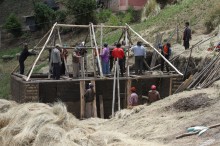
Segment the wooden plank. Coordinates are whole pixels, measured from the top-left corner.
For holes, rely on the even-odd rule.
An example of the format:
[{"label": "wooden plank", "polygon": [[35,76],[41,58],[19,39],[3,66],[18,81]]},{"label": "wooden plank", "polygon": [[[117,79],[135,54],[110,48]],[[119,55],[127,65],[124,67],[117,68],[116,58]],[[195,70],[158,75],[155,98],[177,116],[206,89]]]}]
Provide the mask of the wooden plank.
[{"label": "wooden plank", "polygon": [[[91,26],[89,25],[78,25],[64,24],[57,24],[56,27],[69,27],[82,28],[88,28]],[[101,25],[94,25],[95,28],[102,28],[100,27],[107,28],[126,28],[126,26],[115,26]]]},{"label": "wooden plank", "polygon": [[100,109],[100,117],[104,119],[104,110],[103,97],[102,95],[99,95]]},{"label": "wooden plank", "polygon": [[[93,116],[96,117],[97,117],[97,112],[96,99],[96,95],[95,95],[93,103]],[[94,80],[93,80],[91,82],[94,86],[94,90],[96,94],[96,86],[94,85],[96,85]]]},{"label": "wooden plank", "polygon": [[85,101],[84,97],[85,91],[85,81],[80,81],[80,119],[84,119],[85,115]]},{"label": "wooden plank", "polygon": [[173,82],[173,78],[170,78],[170,84],[169,95],[172,95],[172,88]]},{"label": "wooden plank", "polygon": [[129,97],[131,93],[130,91],[131,87],[131,82],[132,84],[131,79],[128,79],[127,82],[127,93],[125,94],[128,96],[124,98],[127,99],[127,106],[129,103]]}]

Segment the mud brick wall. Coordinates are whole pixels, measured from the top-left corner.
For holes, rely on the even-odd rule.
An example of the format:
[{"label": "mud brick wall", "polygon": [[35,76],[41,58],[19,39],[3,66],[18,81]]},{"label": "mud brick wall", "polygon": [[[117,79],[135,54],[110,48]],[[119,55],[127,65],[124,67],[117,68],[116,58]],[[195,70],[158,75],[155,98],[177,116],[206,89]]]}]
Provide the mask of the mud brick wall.
[{"label": "mud brick wall", "polygon": [[26,83],[25,85],[24,83],[24,88],[23,93],[24,91],[24,96],[23,100],[20,101],[25,102],[38,102],[39,100],[39,84],[37,83]]},{"label": "mud brick wall", "polygon": [[26,82],[19,78],[14,76],[11,76],[11,89],[12,99],[16,101],[17,102],[21,103],[28,102],[38,102],[39,100],[39,85],[38,83],[34,83]]}]

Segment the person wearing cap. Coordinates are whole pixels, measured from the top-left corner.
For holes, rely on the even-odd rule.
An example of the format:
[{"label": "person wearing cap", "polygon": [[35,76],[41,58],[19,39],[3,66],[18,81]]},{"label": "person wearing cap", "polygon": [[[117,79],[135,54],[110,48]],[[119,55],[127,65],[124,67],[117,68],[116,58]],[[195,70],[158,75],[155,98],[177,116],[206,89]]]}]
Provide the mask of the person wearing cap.
[{"label": "person wearing cap", "polygon": [[74,49],[73,53],[72,54],[72,59],[73,73],[73,78],[75,78],[79,77],[80,73],[79,75],[80,59],[81,57],[78,49]]},{"label": "person wearing cap", "polygon": [[23,76],[25,67],[24,62],[27,58],[27,57],[32,55],[36,55],[36,53],[29,52],[28,49],[28,44],[26,43],[24,43],[24,47],[19,57],[19,62],[20,70],[20,74],[22,74]]},{"label": "person wearing cap", "polygon": [[159,92],[156,90],[156,86],[154,84],[153,86],[152,84],[151,89],[148,93],[148,99],[149,103],[151,103],[161,99],[160,96]]},{"label": "person wearing cap", "polygon": [[62,64],[60,52],[61,46],[58,44],[56,44],[51,53],[50,61],[53,67],[53,79],[59,80],[60,78],[60,72],[61,68],[60,70]]},{"label": "person wearing cap", "polygon": [[135,58],[135,74],[143,75],[142,68],[143,70],[143,62],[146,57],[146,49],[145,49],[143,45],[142,47],[142,42],[138,41],[136,46],[132,47],[131,51],[133,51]]},{"label": "person wearing cap", "polygon": [[108,44],[106,43],[104,43],[104,47],[100,55],[102,60],[102,70],[104,75],[106,75],[110,74],[109,62],[109,58],[110,52],[108,46]]},{"label": "person wearing cap", "polygon": [[137,106],[138,104],[138,95],[136,93],[136,88],[135,87],[131,87],[130,92],[131,90],[131,94],[128,99],[128,108],[132,108],[133,106]]},{"label": "person wearing cap", "polygon": [[87,89],[84,95],[85,103],[85,116],[86,118],[90,118],[94,116],[93,107],[93,103],[95,95],[94,86],[92,83],[89,83],[89,89]]},{"label": "person wearing cap", "polygon": [[121,75],[123,78],[124,74],[123,75],[124,72],[124,66],[123,68],[124,61],[123,63],[124,60],[123,59],[125,54],[124,53],[123,48],[122,50],[121,45],[119,42],[116,46],[116,48],[114,48],[112,52],[112,56],[113,56],[116,62],[117,58],[119,61],[119,63]]}]

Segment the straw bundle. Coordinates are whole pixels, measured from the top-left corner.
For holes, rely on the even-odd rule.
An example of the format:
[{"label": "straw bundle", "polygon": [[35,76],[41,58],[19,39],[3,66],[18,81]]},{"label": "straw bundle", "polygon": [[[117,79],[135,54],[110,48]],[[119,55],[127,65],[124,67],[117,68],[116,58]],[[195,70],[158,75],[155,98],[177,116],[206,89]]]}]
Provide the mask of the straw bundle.
[{"label": "straw bundle", "polygon": [[[50,105],[45,104],[41,103],[35,103],[17,104],[14,102],[4,100],[0,100],[0,142],[1,146],[54,146],[96,146],[100,145],[105,146],[113,146],[135,145],[140,143],[131,139],[127,135],[119,133],[115,131],[110,132],[108,131],[97,130],[98,126],[107,120],[93,118],[82,121],[77,120],[73,115],[67,112],[67,108],[64,104],[60,102]],[[125,112],[117,113],[117,118],[124,118],[130,115],[141,111],[144,106],[139,106]]]}]

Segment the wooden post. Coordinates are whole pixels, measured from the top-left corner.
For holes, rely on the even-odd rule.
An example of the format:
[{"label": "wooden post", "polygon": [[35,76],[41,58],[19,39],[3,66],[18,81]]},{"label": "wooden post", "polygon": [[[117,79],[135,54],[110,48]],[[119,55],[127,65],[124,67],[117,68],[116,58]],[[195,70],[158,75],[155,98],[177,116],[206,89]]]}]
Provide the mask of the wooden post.
[{"label": "wooden post", "polygon": [[119,60],[117,57],[117,65],[116,63],[117,69],[117,82],[118,96],[118,110],[119,112],[121,108],[120,107],[121,103],[120,102],[120,88],[119,75]]},{"label": "wooden post", "polygon": [[[65,56],[63,56],[64,58],[63,57],[64,61],[65,70],[66,72],[65,73],[68,77],[69,73],[67,66],[67,62],[65,58]],[[57,30],[59,41],[61,46],[64,47],[61,39],[60,34],[59,28],[57,29],[58,31]],[[62,52],[61,51],[61,53],[62,53]]]},{"label": "wooden post", "polygon": [[100,41],[100,45],[102,48],[103,44],[103,24],[101,22],[101,32],[100,36],[101,34]]},{"label": "wooden post", "polygon": [[46,46],[49,41],[50,38],[57,23],[55,23],[52,28],[50,33],[43,47],[39,53],[39,54],[33,65],[29,74],[26,80],[27,82],[29,80],[32,73],[36,64],[40,57]]},{"label": "wooden post", "polygon": [[[96,65],[94,53],[93,48],[92,50],[93,63],[94,75],[95,79],[97,75],[96,74]],[[93,47],[93,43],[92,32],[91,27],[89,27],[90,37],[91,48],[92,47]]]},{"label": "wooden post", "polygon": [[104,119],[104,110],[103,97],[102,95],[99,95],[100,109],[100,117]]},{"label": "wooden post", "polygon": [[81,79],[80,84],[80,119],[84,119],[85,115],[85,101],[84,97],[85,91],[85,81],[82,81]]},{"label": "wooden post", "polygon": [[169,95],[172,95],[172,90],[173,78],[171,76],[170,81],[170,85],[169,89],[170,87],[169,91]]},{"label": "wooden post", "polygon": [[127,82],[127,94],[126,92],[127,97],[124,98],[128,101],[126,102],[128,107],[129,102],[129,97],[131,93],[130,91],[131,87],[131,79],[128,79]]},{"label": "wooden post", "polygon": [[[93,103],[93,116],[96,117],[97,117],[97,112],[96,99],[96,95],[95,95]],[[96,94],[96,85],[94,80],[90,82],[94,85],[94,90]]]},{"label": "wooden post", "polygon": [[115,103],[115,92],[116,78],[116,72],[117,74],[116,70],[117,64],[116,66],[117,62],[115,62],[114,71],[114,75],[113,88],[113,94],[112,107],[112,117],[114,117],[114,113]]},{"label": "wooden post", "polygon": [[98,61],[98,65],[100,73],[100,76],[103,77],[103,74],[100,60],[99,55],[98,46],[97,45],[95,33],[93,24],[91,23],[92,34],[95,46],[96,50],[96,52],[97,56],[96,56]]}]

